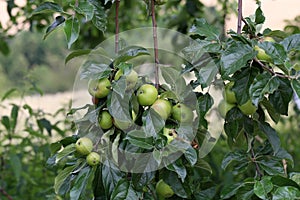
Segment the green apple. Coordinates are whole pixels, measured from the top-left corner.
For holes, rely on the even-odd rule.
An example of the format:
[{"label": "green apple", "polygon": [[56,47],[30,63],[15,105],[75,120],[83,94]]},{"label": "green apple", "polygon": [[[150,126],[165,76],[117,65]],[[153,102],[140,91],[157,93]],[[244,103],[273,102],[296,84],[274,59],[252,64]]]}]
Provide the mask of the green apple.
[{"label": "green apple", "polygon": [[154,110],[160,115],[162,119],[166,120],[170,115],[171,113],[172,107],[171,103],[167,100],[163,99],[158,99],[153,103],[154,104],[150,107]]},{"label": "green apple", "polygon": [[92,151],[93,147],[93,143],[90,138],[85,137],[81,137],[83,138],[79,138],[76,143],[75,146],[77,152],[82,155],[87,155]]},{"label": "green apple", "polygon": [[273,42],[274,44],[275,41],[272,37],[268,36],[267,36],[263,38],[263,41]]},{"label": "green apple", "polygon": [[164,126],[163,131],[163,135],[167,137],[167,144],[170,144],[177,136],[177,135],[174,129],[165,128]]},{"label": "green apple", "polygon": [[101,78],[103,79],[95,80],[90,80],[88,84],[88,90],[91,96],[98,98],[103,98],[107,96],[109,94],[111,85],[110,81],[106,78]]},{"label": "green apple", "polygon": [[143,106],[149,106],[153,104],[156,100],[158,96],[158,92],[154,85],[148,84],[144,84],[138,89],[137,94],[138,103]]},{"label": "green apple", "polygon": [[256,45],[254,48],[255,51],[257,51],[257,59],[263,61],[267,62],[271,62],[272,60],[272,58],[268,55],[267,55],[265,51],[258,46]]},{"label": "green apple", "polygon": [[238,106],[238,107],[242,112],[243,113],[246,115],[251,115],[255,113],[257,109],[258,108],[254,105],[253,105],[251,100],[248,100],[245,104],[241,105]]},{"label": "green apple", "polygon": [[87,164],[91,166],[95,166],[99,164],[100,162],[100,156],[99,154],[95,152],[92,152],[88,154],[86,158],[86,160]]},{"label": "green apple", "polygon": [[229,83],[225,85],[225,98],[227,102],[233,104],[237,102],[236,96],[234,92],[233,93],[232,88],[234,84],[234,82],[229,82]]},{"label": "green apple", "polygon": [[234,106],[235,108],[235,104],[228,103],[226,100],[222,99],[219,104],[218,106],[218,110],[220,114],[224,119],[225,117],[227,112],[233,108]]},{"label": "green apple", "polygon": [[[135,70],[131,70],[131,71],[126,77],[126,89],[128,89],[129,90],[134,88],[136,84],[138,79],[138,75],[136,71]],[[123,74],[123,70],[120,69],[116,72],[114,80],[115,78],[115,80],[119,80],[119,79]]]},{"label": "green apple", "polygon": [[178,120],[176,121],[184,123],[191,122],[192,122],[194,115],[193,116],[193,111],[189,107],[184,104],[180,103],[174,105],[172,109],[172,115],[173,119]]},{"label": "green apple", "polygon": [[100,112],[98,117],[98,121],[101,128],[104,129],[108,129],[112,127],[113,123],[113,119],[109,112],[105,110],[105,111]]},{"label": "green apple", "polygon": [[156,192],[158,195],[159,196],[165,198],[169,198],[173,196],[174,195],[174,191],[173,190],[168,184],[163,181],[163,179],[161,179],[157,182],[156,187]]},{"label": "green apple", "polygon": [[129,128],[131,128],[129,127],[133,124],[127,121],[124,121],[119,119],[115,119],[114,117],[113,122],[113,123],[118,129],[123,130],[125,130]]}]

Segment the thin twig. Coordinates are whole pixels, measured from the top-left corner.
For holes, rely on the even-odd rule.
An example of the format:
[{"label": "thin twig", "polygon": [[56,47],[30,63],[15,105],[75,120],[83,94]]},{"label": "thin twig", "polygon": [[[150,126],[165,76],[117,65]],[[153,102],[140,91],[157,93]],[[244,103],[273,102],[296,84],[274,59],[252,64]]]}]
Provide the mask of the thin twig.
[{"label": "thin twig", "polygon": [[288,76],[283,74],[274,72],[274,71],[265,65],[260,61],[256,58],[254,58],[254,61],[258,63],[262,68],[270,73],[275,76],[279,76],[278,77],[290,79],[291,77]]},{"label": "thin twig", "polygon": [[[251,150],[250,148],[252,162],[255,164],[256,172],[259,177],[260,180],[263,175],[261,172],[260,168],[257,162],[256,163],[255,153],[253,147],[254,139],[251,143]],[[247,145],[249,141],[249,140],[248,136],[246,132],[244,132],[244,135],[246,139]]]},{"label": "thin twig", "polygon": [[13,200],[13,198],[2,188],[0,188],[0,192],[9,200]]},{"label": "thin twig", "polygon": [[155,67],[155,85],[157,89],[159,86],[159,77],[158,73],[159,69],[159,64],[158,51],[158,47],[157,30],[157,24],[155,14],[155,0],[151,0],[151,13],[152,19],[153,35],[154,45]]},{"label": "thin twig", "polygon": [[242,0],[238,0],[238,18],[237,33],[240,34],[241,34],[242,24]]},{"label": "thin twig", "polygon": [[115,53],[117,54],[119,51],[119,8],[120,0],[116,0],[116,8],[115,13],[116,11],[115,22],[116,31],[115,34]]}]

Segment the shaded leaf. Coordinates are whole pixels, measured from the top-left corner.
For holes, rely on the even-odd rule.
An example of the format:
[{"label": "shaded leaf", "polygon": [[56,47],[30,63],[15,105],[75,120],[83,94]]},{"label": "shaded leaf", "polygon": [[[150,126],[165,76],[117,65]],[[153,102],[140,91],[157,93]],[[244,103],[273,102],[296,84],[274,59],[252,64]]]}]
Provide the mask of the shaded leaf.
[{"label": "shaded leaf", "polygon": [[277,188],[273,194],[273,196],[272,200],[286,200],[299,199],[300,197],[300,190],[294,187],[288,186],[284,186],[286,187],[281,187]]},{"label": "shaded leaf", "polygon": [[65,34],[68,46],[68,49],[70,49],[71,45],[78,39],[80,30],[80,25],[78,19],[76,17],[72,17],[72,18],[66,20],[65,24],[64,29]]},{"label": "shaded leaf", "polygon": [[103,163],[102,168],[102,174],[103,180],[102,178],[103,184],[105,191],[107,197],[110,198],[114,190],[114,189],[117,185],[119,181],[122,177],[122,173],[108,160],[107,160]]},{"label": "shaded leaf", "polygon": [[294,34],[290,36],[285,38],[285,39],[280,42],[280,43],[284,48],[287,52],[288,52],[294,49],[295,50],[300,50],[300,34]]},{"label": "shaded leaf", "polygon": [[272,191],[273,187],[273,185],[271,181],[271,177],[266,176],[261,179],[263,180],[257,181],[256,179],[254,186],[254,192],[259,198],[264,199],[268,199],[268,193],[270,193]]},{"label": "shaded leaf", "polygon": [[262,11],[260,6],[256,9],[255,14],[255,23],[258,24],[263,24],[265,20],[265,17]]},{"label": "shaded leaf", "polygon": [[80,50],[76,50],[67,55],[67,57],[65,59],[65,64],[67,64],[71,59],[81,56],[89,54],[91,51],[90,49],[78,49]]},{"label": "shaded leaf", "polygon": [[118,181],[118,183],[114,189],[113,194],[112,192],[111,200],[129,200],[138,199],[138,197],[134,189],[129,182],[125,179],[122,179]]},{"label": "shaded leaf", "polygon": [[63,12],[63,10],[61,6],[55,3],[51,2],[44,2],[35,9],[32,14],[33,15],[44,13],[53,12]]},{"label": "shaded leaf", "polygon": [[259,125],[260,129],[267,137],[273,149],[275,154],[280,150],[281,143],[278,135],[274,129],[266,122],[260,122]]},{"label": "shaded leaf", "polygon": [[94,0],[88,0],[90,4],[92,4],[94,8],[94,15],[92,21],[95,27],[100,30],[100,31],[105,32],[106,28],[107,20],[107,16],[103,7],[102,6],[100,1]]},{"label": "shaded leaf", "polygon": [[78,200],[80,198],[81,194],[85,192],[85,189],[87,185],[87,182],[91,175],[92,169],[92,168],[88,166],[80,170],[80,171],[76,178],[73,186],[71,190],[70,191],[70,199],[73,200]]},{"label": "shaded leaf", "polygon": [[122,49],[118,52],[119,55],[114,59],[114,63],[115,65],[119,65],[120,63],[125,62],[133,58],[144,55],[150,55],[149,51],[146,48],[138,46],[129,46]]},{"label": "shaded leaf", "polygon": [[197,34],[201,36],[206,37],[207,40],[213,40],[218,41],[219,39],[220,32],[219,31],[216,27],[209,25],[205,19],[204,18],[200,18],[195,20],[193,25],[191,29],[190,28],[190,33]]},{"label": "shaded leaf", "polygon": [[62,16],[58,16],[54,19],[56,20],[46,29],[46,33],[44,35],[43,39],[45,40],[47,36],[51,33],[58,27],[65,22],[65,18]]}]

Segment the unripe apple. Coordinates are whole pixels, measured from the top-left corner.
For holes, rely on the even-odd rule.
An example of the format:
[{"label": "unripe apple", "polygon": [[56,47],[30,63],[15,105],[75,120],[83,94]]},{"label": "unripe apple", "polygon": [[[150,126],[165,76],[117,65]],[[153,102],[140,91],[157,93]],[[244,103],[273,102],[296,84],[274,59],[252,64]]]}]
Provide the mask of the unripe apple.
[{"label": "unripe apple", "polygon": [[125,130],[129,128],[130,128],[131,124],[132,125],[131,123],[127,121],[123,121],[119,119],[114,118],[113,120],[113,124],[118,128],[121,130]]},{"label": "unripe apple", "polygon": [[108,129],[112,127],[113,123],[113,119],[109,112],[107,111],[103,111],[99,113],[98,120],[99,124],[102,129]]},{"label": "unripe apple", "polygon": [[99,164],[100,162],[100,156],[99,154],[95,152],[91,152],[91,154],[90,152],[86,158],[87,164],[91,166],[95,166]]},{"label": "unripe apple", "polygon": [[171,113],[172,107],[170,102],[164,99],[157,99],[153,104],[151,107],[153,109],[160,115],[162,119],[166,120],[169,117]]},{"label": "unripe apple", "polygon": [[83,138],[79,138],[76,143],[75,146],[77,152],[82,155],[87,155],[92,151],[93,147],[93,143],[90,138],[85,137],[81,137]]},{"label": "unripe apple", "polygon": [[101,78],[103,79],[95,80],[90,80],[88,84],[88,90],[91,96],[98,98],[103,98],[107,96],[109,94],[111,85],[110,81],[106,78]]},{"label": "unripe apple", "polygon": [[180,103],[174,105],[172,109],[172,115],[173,119],[178,120],[176,121],[184,123],[191,122],[192,122],[194,115],[193,117],[193,113],[191,109],[192,108],[190,108],[184,104]]},{"label": "unripe apple", "polygon": [[263,41],[273,42],[274,44],[275,40],[271,37],[267,36],[263,38]]},{"label": "unripe apple", "polygon": [[174,191],[173,190],[168,184],[163,181],[163,179],[162,179],[158,181],[156,185],[156,191],[158,195],[159,196],[165,198],[169,198],[173,196],[174,195]]},{"label": "unripe apple", "polygon": [[[138,79],[138,75],[136,71],[135,70],[131,70],[131,71],[126,77],[126,89],[128,89],[129,90],[134,88],[136,84]],[[119,80],[119,79],[123,74],[123,70],[120,69],[116,72],[114,80],[115,78],[115,80]]]},{"label": "unripe apple", "polygon": [[251,100],[248,100],[245,104],[241,105],[238,106],[238,107],[242,112],[243,113],[246,115],[251,115],[255,113],[257,109],[258,108],[254,105],[253,105]]},{"label": "unripe apple", "polygon": [[227,102],[233,104],[237,102],[236,96],[234,92],[233,93],[232,88],[234,84],[234,82],[229,82],[229,83],[225,85],[225,98]]},{"label": "unripe apple", "polygon": [[177,135],[174,129],[165,128],[164,126],[163,131],[163,135],[167,137],[167,144],[170,144],[177,136]]},{"label": "unripe apple", "polygon": [[254,48],[254,50],[258,52],[257,55],[257,59],[262,61],[271,62],[272,60],[272,58],[268,55],[267,55],[265,51],[258,46],[256,45]]},{"label": "unripe apple", "polygon": [[137,94],[138,103],[143,106],[149,106],[153,104],[157,98],[158,94],[158,92],[154,85],[148,84],[144,84],[138,89]]},{"label": "unripe apple", "polygon": [[228,103],[228,102],[223,99],[222,99],[219,104],[218,106],[218,110],[220,114],[224,119],[225,117],[227,112],[233,108],[234,106],[235,108],[235,104]]}]

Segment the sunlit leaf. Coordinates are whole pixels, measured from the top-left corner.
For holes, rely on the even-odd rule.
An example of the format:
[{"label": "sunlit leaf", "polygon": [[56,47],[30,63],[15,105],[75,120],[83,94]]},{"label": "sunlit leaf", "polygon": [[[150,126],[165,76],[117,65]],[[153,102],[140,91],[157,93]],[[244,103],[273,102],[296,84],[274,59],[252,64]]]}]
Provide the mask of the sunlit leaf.
[{"label": "sunlit leaf", "polygon": [[65,23],[64,30],[67,41],[68,47],[69,50],[71,46],[77,39],[78,39],[80,30],[80,24],[77,18],[76,17],[72,17],[68,19],[67,19]]}]

